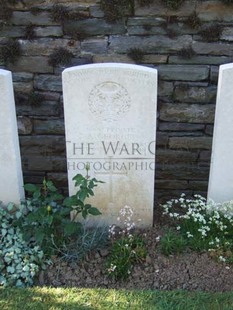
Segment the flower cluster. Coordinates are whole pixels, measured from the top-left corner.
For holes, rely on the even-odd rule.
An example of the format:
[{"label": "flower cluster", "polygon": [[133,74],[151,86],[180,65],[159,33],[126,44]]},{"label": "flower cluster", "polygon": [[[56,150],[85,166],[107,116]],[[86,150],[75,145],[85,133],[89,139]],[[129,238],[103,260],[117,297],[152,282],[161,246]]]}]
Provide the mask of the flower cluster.
[{"label": "flower cluster", "polygon": [[172,199],[162,206],[164,211],[164,214],[176,221],[177,225],[176,229],[185,237],[188,239],[188,245],[196,250],[206,250],[217,253],[216,257],[221,261],[225,261],[229,262],[233,261],[233,253],[230,254],[233,249],[232,243],[233,235],[233,201],[226,202],[221,204],[212,201],[208,201],[203,197],[199,195],[195,195],[193,200],[186,198],[185,194],[182,194],[179,199]]},{"label": "flower cluster", "polygon": [[134,234],[134,230],[136,227],[135,222],[131,219],[133,219],[134,212],[131,207],[126,205],[120,210],[119,215],[117,219],[119,225],[114,225],[110,226],[109,231],[109,236],[112,241],[112,247],[108,258],[107,265],[107,273],[111,276],[116,279],[126,279],[130,274],[134,263],[142,261],[145,258],[146,254],[144,243],[141,237]]}]

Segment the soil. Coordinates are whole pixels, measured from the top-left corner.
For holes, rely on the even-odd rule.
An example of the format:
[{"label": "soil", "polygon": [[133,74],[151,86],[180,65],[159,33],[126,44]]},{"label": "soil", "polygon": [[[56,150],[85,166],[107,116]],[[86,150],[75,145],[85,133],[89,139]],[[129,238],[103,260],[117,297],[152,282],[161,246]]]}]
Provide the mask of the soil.
[{"label": "soil", "polygon": [[56,287],[115,288],[134,289],[150,289],[169,290],[182,289],[190,291],[205,291],[220,292],[233,290],[233,267],[226,264],[217,262],[205,252],[201,253],[186,253],[179,255],[163,256],[159,250],[157,237],[161,235],[161,230],[157,225],[146,232],[146,237],[147,256],[144,263],[135,266],[127,281],[115,281],[107,276],[105,270],[105,266],[106,258],[109,253],[108,247],[88,255],[84,260],[75,262],[67,262],[58,257],[53,257],[52,263],[47,270],[40,273],[39,278],[39,285],[46,285]]}]

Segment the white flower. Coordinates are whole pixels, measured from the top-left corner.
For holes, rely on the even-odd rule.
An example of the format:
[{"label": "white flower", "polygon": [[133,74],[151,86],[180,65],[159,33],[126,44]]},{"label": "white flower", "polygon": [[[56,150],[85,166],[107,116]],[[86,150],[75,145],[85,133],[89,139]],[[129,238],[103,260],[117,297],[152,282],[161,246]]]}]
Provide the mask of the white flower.
[{"label": "white flower", "polygon": [[223,256],[219,256],[219,260],[223,262],[227,261],[226,260]]}]

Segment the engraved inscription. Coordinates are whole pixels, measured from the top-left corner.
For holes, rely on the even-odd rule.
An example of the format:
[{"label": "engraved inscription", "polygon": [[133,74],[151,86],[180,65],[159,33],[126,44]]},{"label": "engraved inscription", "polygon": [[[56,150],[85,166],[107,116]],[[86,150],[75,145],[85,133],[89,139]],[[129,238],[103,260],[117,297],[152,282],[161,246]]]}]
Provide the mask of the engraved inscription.
[{"label": "engraved inscription", "polygon": [[125,113],[130,109],[131,101],[130,97],[127,90],[121,85],[117,83],[111,81],[107,81],[97,85],[92,89],[89,95],[88,102],[90,110],[94,115],[100,118],[105,121],[111,122],[112,121],[116,121]]}]

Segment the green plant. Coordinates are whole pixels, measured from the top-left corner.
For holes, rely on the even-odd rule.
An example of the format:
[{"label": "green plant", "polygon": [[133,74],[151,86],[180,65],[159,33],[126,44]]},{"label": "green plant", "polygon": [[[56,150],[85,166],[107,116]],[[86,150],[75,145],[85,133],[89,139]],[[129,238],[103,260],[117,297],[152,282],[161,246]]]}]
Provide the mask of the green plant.
[{"label": "green plant", "polygon": [[123,17],[129,11],[130,11],[130,15],[133,15],[134,13],[134,1],[132,0],[101,0],[100,3],[101,9],[103,10],[105,17],[105,19],[109,22],[115,22]]},{"label": "green plant", "polygon": [[43,253],[39,246],[34,246],[33,244],[25,242],[23,238],[22,232],[17,225],[18,219],[24,220],[25,214],[23,204],[16,208],[11,202],[5,209],[1,204],[0,207],[0,280],[0,286],[13,286],[22,287],[32,285],[34,277],[43,265]]},{"label": "green plant", "polygon": [[8,39],[5,43],[1,48],[0,53],[0,60],[2,60],[6,63],[15,63],[20,55],[21,55],[21,50],[20,43],[16,40]]},{"label": "green plant", "polygon": [[69,18],[69,13],[66,7],[62,5],[58,4],[54,4],[51,10],[51,11],[50,15],[52,20],[56,22],[60,22],[62,23]]},{"label": "green plant", "polygon": [[190,14],[185,22],[185,24],[191,28],[192,29],[197,29],[199,28],[201,24],[201,20],[199,18],[197,13],[196,12],[195,10],[191,15]]},{"label": "green plant", "polygon": [[54,240],[58,246],[62,243],[62,238],[67,235],[72,231],[78,231],[79,227],[74,223],[70,223],[69,217],[70,209],[62,207],[60,202],[62,201],[63,197],[54,185],[52,181],[48,181],[44,178],[42,185],[25,184],[25,190],[31,195],[25,202],[26,215],[23,221],[20,221],[19,225],[24,232],[24,237],[26,241],[33,241],[42,248],[45,254],[48,255],[54,253],[53,242]]},{"label": "green plant", "polygon": [[183,47],[178,53],[179,56],[185,59],[189,59],[196,55],[196,53],[193,49],[191,45],[190,45],[186,47]]},{"label": "green plant", "polygon": [[175,254],[179,254],[183,252],[186,248],[186,241],[182,235],[180,235],[176,232],[171,229],[169,229],[160,240],[160,248],[161,252],[165,255]]},{"label": "green plant", "polygon": [[[120,230],[116,225],[112,225],[109,230],[110,239],[112,240],[112,244],[109,255],[107,259],[106,268],[108,275],[116,279],[117,280],[121,279],[125,280],[130,274],[134,264],[142,262],[146,257],[146,253],[145,244],[143,238],[140,236],[132,233],[135,227],[135,224],[132,220],[133,215],[133,211],[131,207],[126,206],[120,210],[120,215],[118,218],[119,223],[124,226]],[[115,232],[118,230],[118,233]]]},{"label": "green plant", "polygon": [[97,216],[95,215],[99,215],[102,213],[95,207],[94,207],[90,204],[86,204],[85,202],[86,198],[91,197],[89,196],[94,196],[94,189],[97,185],[99,183],[105,183],[101,181],[99,181],[95,178],[90,178],[88,174],[89,167],[88,165],[86,166],[87,174],[85,177],[80,174],[77,174],[73,179],[75,182],[75,187],[78,187],[77,193],[71,196],[72,197],[68,197],[63,201],[64,206],[73,208],[72,209],[72,219],[75,221],[80,213],[85,220],[89,214],[92,215]]},{"label": "green plant", "polygon": [[142,62],[144,54],[144,52],[139,48],[130,48],[127,53],[128,56],[137,63],[138,63]]},{"label": "green plant", "polygon": [[25,39],[30,40],[32,40],[36,38],[35,27],[36,27],[33,23],[29,23],[25,28]]},{"label": "green plant", "polygon": [[65,239],[63,243],[59,248],[54,244],[57,249],[59,256],[67,261],[77,261],[87,257],[88,254],[94,251],[97,251],[107,246],[108,242],[108,227],[104,226],[94,227],[88,227],[87,223],[83,223],[82,227],[79,234],[73,238],[69,239],[67,243]]},{"label": "green plant", "polygon": [[172,10],[176,10],[181,6],[184,1],[185,0],[164,0],[166,7]]},{"label": "green plant", "polygon": [[55,49],[52,54],[49,55],[49,59],[48,61],[49,65],[54,66],[62,65],[66,65],[70,64],[70,63],[72,59],[73,55],[71,52],[64,48],[60,47],[60,48]]},{"label": "green plant", "polygon": [[205,41],[206,41],[210,42],[219,40],[223,30],[222,25],[221,25],[217,23],[212,23],[214,24],[211,24],[202,28],[199,32],[199,33]]},{"label": "green plant", "polygon": [[230,262],[233,260],[233,201],[228,202],[221,204],[217,204],[211,201],[207,203],[206,199],[199,195],[195,195],[193,199],[188,199],[183,193],[179,199],[172,199],[163,205],[164,213],[174,220],[177,226],[177,229],[186,240],[188,247],[194,250],[208,250],[211,254],[211,256],[215,256],[220,260]]},{"label": "green plant", "polygon": [[46,255],[50,255],[59,252],[59,249],[63,246],[65,239],[71,238],[73,236],[77,236],[82,230],[82,224],[77,221],[79,212],[85,220],[89,214],[94,215],[99,215],[101,214],[99,210],[89,204],[85,204],[85,199],[91,195],[94,196],[93,188],[98,185],[95,183],[103,183],[94,179],[89,180],[88,176],[84,177],[78,173],[73,179],[75,182],[75,186],[80,186],[76,194],[63,200],[63,196],[59,192],[51,180],[44,179],[42,185],[25,184],[25,189],[30,195],[24,203],[26,212],[25,220],[18,223],[24,232],[24,236],[25,240],[34,242],[41,247]]}]

